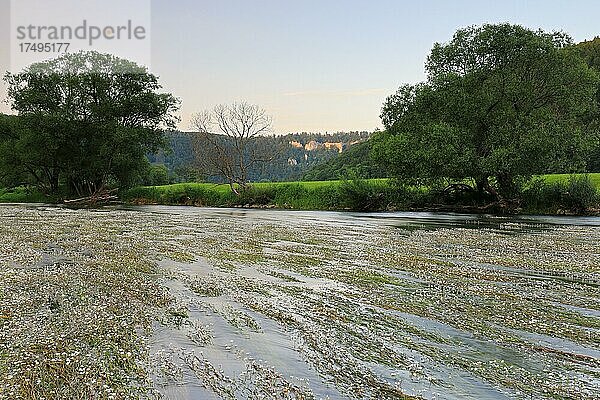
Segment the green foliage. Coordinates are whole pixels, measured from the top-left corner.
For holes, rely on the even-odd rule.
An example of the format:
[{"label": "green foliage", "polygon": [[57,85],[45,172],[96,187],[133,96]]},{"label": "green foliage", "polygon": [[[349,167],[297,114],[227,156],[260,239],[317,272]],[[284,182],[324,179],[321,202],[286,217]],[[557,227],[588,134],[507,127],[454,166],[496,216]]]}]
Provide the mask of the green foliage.
[{"label": "green foliage", "polygon": [[600,176],[581,175],[571,175],[567,177],[559,175],[550,176],[545,178],[541,177],[533,179],[524,189],[522,195],[524,209],[530,213],[555,213],[560,210],[567,210],[574,213],[578,213],[600,206]]},{"label": "green foliage", "polygon": [[145,186],[155,186],[166,185],[170,183],[169,174],[168,168],[163,164],[157,165],[148,165],[142,184]]},{"label": "green foliage", "polygon": [[596,187],[591,180],[589,176],[585,175],[575,175],[570,177],[566,187],[563,199],[563,204],[568,208],[574,210],[584,210],[589,208],[598,204],[599,194]]},{"label": "green foliage", "polygon": [[210,184],[197,184],[186,183],[180,184],[157,186],[136,187],[121,192],[121,197],[124,201],[139,204],[189,205],[204,206],[222,206],[233,196],[227,187]]},{"label": "green foliage", "polygon": [[581,42],[576,45],[575,49],[584,60],[587,64],[587,65],[600,71],[600,37],[595,37],[593,40]]},{"label": "green foliage", "polygon": [[[380,179],[352,179],[343,181],[285,182],[254,184],[239,196],[234,195],[227,185],[218,185],[210,183],[188,183],[157,186],[138,187],[122,191],[119,197],[128,203],[139,204],[189,205],[195,206],[281,208],[304,210],[349,210],[364,211],[387,210],[419,210],[442,206],[449,210],[477,205],[477,198],[472,198],[470,193],[463,193],[457,198],[449,198],[442,192],[441,187],[417,186],[406,185],[394,180]],[[600,173],[587,175],[547,175],[537,177],[521,188],[522,208],[527,213],[543,213],[554,214],[560,210],[581,214],[600,207],[600,196],[594,194],[600,192]],[[56,198],[48,197],[33,189],[21,187],[13,190],[0,189],[0,202],[54,202]]]},{"label": "green foliage", "polygon": [[[447,179],[464,179],[472,155],[458,129],[446,124],[432,124],[416,127],[417,131],[413,131],[412,136],[384,132],[373,139],[373,156],[381,161],[385,160],[385,164],[390,175],[399,178],[408,183],[418,185],[426,184],[431,185]],[[420,140],[417,145],[414,141],[418,134]]]},{"label": "green foliage", "polygon": [[378,178],[382,178],[386,177],[386,171],[380,166],[370,157],[371,147],[371,141],[367,141],[352,146],[338,156],[325,161],[316,165],[303,175],[303,180],[311,181],[336,180],[352,175],[365,179]]},{"label": "green foliage", "polygon": [[21,185],[26,182],[25,168],[14,168],[20,158],[20,148],[14,146],[15,138],[18,138],[21,133],[21,127],[20,120],[15,116],[0,114],[0,187],[16,187]]},{"label": "green foliage", "polygon": [[565,183],[569,181],[573,177],[586,176],[595,187],[600,191],[600,173],[588,173],[584,174],[550,174],[535,178],[537,179],[541,178],[548,183],[552,183],[559,182]]},{"label": "green foliage", "polygon": [[347,210],[368,211],[392,208],[402,208],[423,207],[431,201],[430,190],[404,186],[398,186],[388,180],[380,179],[363,180],[359,179],[341,181],[257,183],[240,192],[239,196],[234,195],[226,185],[217,185],[209,183],[184,184],[150,187],[138,187],[122,192],[122,198],[128,202],[138,204],[177,204],[228,207],[270,207],[304,210]]},{"label": "green foliage", "polygon": [[273,204],[277,196],[277,191],[275,187],[270,185],[261,185],[259,186],[251,186],[240,192],[229,204],[233,206],[243,206],[247,205],[258,206],[265,206],[271,204]]},{"label": "green foliage", "polygon": [[[364,142],[369,136],[369,132],[340,132],[328,134],[301,133],[282,135],[273,135],[261,137],[265,145],[277,150],[275,159],[260,166],[253,165],[247,173],[251,182],[273,182],[301,180],[306,173],[314,168],[318,171],[324,170],[311,175],[310,180],[337,179],[355,169],[363,178],[381,177],[385,176],[385,171],[368,158],[368,149],[358,142]],[[180,182],[195,182],[206,180],[217,183],[223,183],[222,179],[207,176],[198,172],[198,168],[194,166],[194,155],[192,149],[192,133],[173,131],[165,133],[170,150],[146,155],[152,164],[163,164],[167,166],[173,181]],[[338,148],[326,148],[323,143],[342,143],[344,151],[338,154]],[[304,146],[313,141],[322,145],[308,152]],[[341,174],[337,171],[338,165],[344,170]],[[335,163],[328,166],[330,160]],[[347,163],[349,167],[342,166]]]},{"label": "green foliage", "polygon": [[125,201],[142,204],[179,204],[213,206],[258,206],[275,205],[281,208],[312,209],[325,209],[334,208],[334,200],[336,196],[338,183],[322,182],[308,186],[302,183],[273,183],[255,184],[240,193],[239,197],[232,193],[227,185],[218,185],[210,183],[191,183],[152,187],[137,187],[123,192],[122,197]]},{"label": "green foliage", "polygon": [[50,192],[57,193],[59,184],[64,183],[70,192],[80,194],[93,192],[113,182],[126,187],[134,184],[147,163],[144,157],[147,152],[155,152],[165,145],[162,127],[173,127],[175,120],[173,113],[178,108],[178,102],[172,95],[157,93],[161,87],[156,76],[132,62],[96,52],[78,52],[64,55],[58,58],[34,64],[17,74],[6,73],[5,80],[8,85],[8,94],[13,109],[19,113],[20,127],[16,134],[7,139],[4,145],[15,148],[17,155],[10,160],[11,167],[27,176],[29,182],[37,184]]},{"label": "green foliage", "polygon": [[[588,120],[589,118],[590,132],[595,134],[594,140],[590,143],[590,147],[587,168],[587,172],[600,172],[600,117],[597,113],[589,115]],[[600,74],[600,37],[597,37],[590,41],[585,41],[578,44],[574,47],[574,49],[580,57],[584,59],[588,66]],[[596,100],[600,105],[600,82],[596,94]]]},{"label": "green foliage", "polygon": [[588,172],[600,172],[600,140],[596,140],[589,153],[589,155],[587,169]]},{"label": "green foliage", "polygon": [[52,203],[56,201],[56,198],[46,195],[33,188],[25,187],[14,187],[10,189],[0,189],[0,203]]},{"label": "green foliage", "polygon": [[584,169],[586,161],[585,151],[592,137],[587,130],[587,118],[597,112],[597,105],[593,100],[598,82],[597,76],[570,47],[572,41],[565,34],[536,32],[515,25],[501,24],[467,28],[457,31],[449,43],[435,45],[427,61],[427,83],[402,86],[397,93],[389,97],[383,106],[382,119],[387,130],[374,139],[373,154],[395,177],[420,183],[438,182],[447,179],[458,181],[473,179],[479,191],[511,197],[518,191],[517,177],[527,178],[548,171],[575,171]]},{"label": "green foliage", "polygon": [[560,181],[549,181],[540,177],[536,177],[531,181],[523,191],[521,196],[524,209],[528,212],[539,213],[553,213],[560,208],[561,201],[564,190],[564,184]]},{"label": "green foliage", "polygon": [[339,187],[341,202],[345,208],[362,211],[381,209],[385,199],[385,193],[381,191],[382,187],[378,185],[377,186],[363,179],[354,176],[349,180],[343,180]]}]

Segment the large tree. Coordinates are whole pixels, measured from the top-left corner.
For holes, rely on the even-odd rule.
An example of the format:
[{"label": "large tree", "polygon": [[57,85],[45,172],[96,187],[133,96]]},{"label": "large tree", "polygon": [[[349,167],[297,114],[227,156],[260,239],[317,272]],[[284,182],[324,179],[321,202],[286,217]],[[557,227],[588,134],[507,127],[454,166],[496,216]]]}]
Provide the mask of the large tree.
[{"label": "large tree", "polygon": [[0,114],[0,187],[16,187],[27,183],[27,177],[24,168],[15,168],[16,165],[20,164],[21,148],[15,148],[14,144],[18,142],[18,140],[22,133],[22,126],[18,117],[14,115],[8,115]]},{"label": "large tree", "polygon": [[[586,62],[589,67],[600,73],[600,37],[597,37],[592,40],[586,41],[579,43],[575,46],[575,49]],[[596,133],[588,159],[588,163],[587,168],[588,172],[600,172],[600,120],[597,115],[592,115],[590,119],[591,131]],[[598,102],[600,103],[600,83],[599,83],[596,97]]]},{"label": "large tree", "polygon": [[239,102],[228,105],[217,105],[211,110],[206,110],[193,115],[192,125],[196,132],[192,136],[192,144],[195,155],[196,165],[203,175],[216,176],[228,183],[234,193],[239,194],[238,187],[245,191],[249,186],[249,173],[254,168],[259,168],[275,158],[278,149],[273,148],[272,143],[265,141],[264,135],[270,133],[272,126],[272,119],[265,110],[256,105],[249,104],[245,102]]},{"label": "large tree", "polygon": [[586,165],[584,151],[589,140],[586,124],[597,108],[595,97],[598,77],[572,49],[571,39],[565,34],[530,30],[517,25],[501,24],[465,28],[457,31],[449,43],[434,45],[426,64],[427,82],[415,85],[405,85],[386,100],[382,112],[382,119],[387,131],[376,138],[373,155],[388,166],[393,176],[426,181],[472,179],[478,190],[500,197],[515,193],[517,179],[551,170],[573,171]]},{"label": "large tree", "polygon": [[169,94],[158,92],[161,88],[157,77],[133,62],[97,52],[80,52],[67,54],[55,59],[34,64],[16,74],[6,73],[5,80],[8,84],[8,94],[13,110],[18,113],[20,122],[18,134],[10,138],[10,146],[16,149],[17,156],[10,160],[15,169],[20,169],[34,182],[52,192],[56,192],[61,184],[65,184],[69,191],[80,195],[96,193],[110,183],[128,186],[145,166],[145,153],[156,151],[165,145],[163,129],[173,127],[176,121],[174,115],[179,101]]}]

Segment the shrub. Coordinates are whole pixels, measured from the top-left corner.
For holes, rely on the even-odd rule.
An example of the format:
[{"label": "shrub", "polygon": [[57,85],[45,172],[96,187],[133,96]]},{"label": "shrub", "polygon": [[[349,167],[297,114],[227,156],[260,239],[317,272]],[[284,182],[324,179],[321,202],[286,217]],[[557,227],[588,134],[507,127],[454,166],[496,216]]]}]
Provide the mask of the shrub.
[{"label": "shrub", "polygon": [[537,178],[532,181],[526,186],[521,195],[522,202],[526,211],[530,213],[554,213],[560,209],[566,209],[574,211],[583,211],[598,204],[599,198],[597,190],[594,184],[587,175],[574,175],[569,177],[568,181],[562,181],[548,182],[543,178]]},{"label": "shrub", "polygon": [[169,180],[168,168],[163,164],[157,165],[149,165],[147,169],[144,174],[142,184],[145,186],[153,186],[166,185],[170,183]]},{"label": "shrub", "polygon": [[521,201],[524,209],[531,213],[543,213],[554,212],[560,208],[561,199],[564,188],[562,182],[555,182],[549,183],[543,178],[534,178],[531,182],[527,184],[521,194]]},{"label": "shrub", "polygon": [[274,202],[278,207],[285,208],[290,208],[303,209],[307,208],[305,203],[315,200],[311,198],[311,194],[303,185],[296,183],[283,183],[276,186],[276,193]]},{"label": "shrub", "polygon": [[47,196],[35,188],[31,187],[18,187],[9,189],[0,188],[0,203],[53,203],[58,201],[58,198],[55,196]]},{"label": "shrub", "polygon": [[355,178],[350,180],[343,180],[339,186],[340,198],[340,205],[353,210],[363,211],[380,209],[384,202],[384,198],[385,194],[381,191],[377,190],[376,186],[360,178]]},{"label": "shrub", "polygon": [[596,205],[598,202],[598,193],[595,186],[588,175],[572,175],[569,179],[566,185],[566,190],[564,194],[562,203],[566,207],[572,210],[584,210]]},{"label": "shrub", "polygon": [[275,188],[271,185],[262,185],[260,186],[254,185],[249,187],[245,190],[240,191],[239,195],[233,197],[230,204],[242,206],[247,205],[257,205],[259,206],[271,204],[274,202],[276,196],[276,192]]}]

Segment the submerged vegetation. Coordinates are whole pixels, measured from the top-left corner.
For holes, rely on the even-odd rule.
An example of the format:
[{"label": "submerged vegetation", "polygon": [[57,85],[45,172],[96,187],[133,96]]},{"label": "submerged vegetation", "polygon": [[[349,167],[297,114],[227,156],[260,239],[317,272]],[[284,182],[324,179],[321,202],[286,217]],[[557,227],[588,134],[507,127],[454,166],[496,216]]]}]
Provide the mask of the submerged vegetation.
[{"label": "submerged vegetation", "polygon": [[139,398],[186,393],[197,398],[272,398],[276,399],[359,398],[392,399],[439,395],[444,398],[562,398],[593,399],[600,388],[596,379],[600,361],[599,227],[595,226],[561,226],[534,220],[440,216],[440,220],[354,217],[347,214],[160,208],[99,211],[2,205],[0,289],[0,398]]},{"label": "submerged vegetation", "polygon": [[[170,303],[169,294],[152,278],[157,271],[152,259],[146,257],[148,243],[124,232],[120,213],[105,219],[103,214],[92,214],[65,210],[57,212],[36,208],[1,207],[3,220],[0,249],[0,398],[20,399],[63,398],[133,398],[148,392],[150,384],[142,362],[146,354],[144,332],[149,333],[157,312]],[[143,228],[147,234],[162,230],[148,225]],[[166,252],[165,244],[155,243],[158,249]]]}]

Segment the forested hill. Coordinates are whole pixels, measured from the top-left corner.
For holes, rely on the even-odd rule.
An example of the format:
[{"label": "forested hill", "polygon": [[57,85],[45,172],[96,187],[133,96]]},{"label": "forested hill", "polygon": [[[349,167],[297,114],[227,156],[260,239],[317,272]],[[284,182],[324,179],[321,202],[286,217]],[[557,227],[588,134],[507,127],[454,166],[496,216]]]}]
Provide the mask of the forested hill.
[{"label": "forested hill", "polygon": [[365,141],[353,146],[338,156],[325,161],[313,167],[304,174],[303,180],[312,181],[318,181],[333,180],[356,177],[366,179],[387,177],[387,173],[382,165],[376,163],[370,155],[371,145],[371,141]]},{"label": "forested hill", "polygon": [[[299,180],[312,168],[347,152],[353,147],[366,141],[371,134],[367,132],[340,132],[331,134],[311,133],[295,133],[283,135],[264,137],[260,139],[267,141],[269,146],[277,150],[278,158],[264,166],[258,167],[250,172],[250,180],[255,182],[274,181],[286,181]],[[149,161],[153,164],[165,164],[173,181],[185,181],[194,178],[194,156],[191,142],[193,133],[176,131],[168,133],[171,151],[148,155]]]}]

